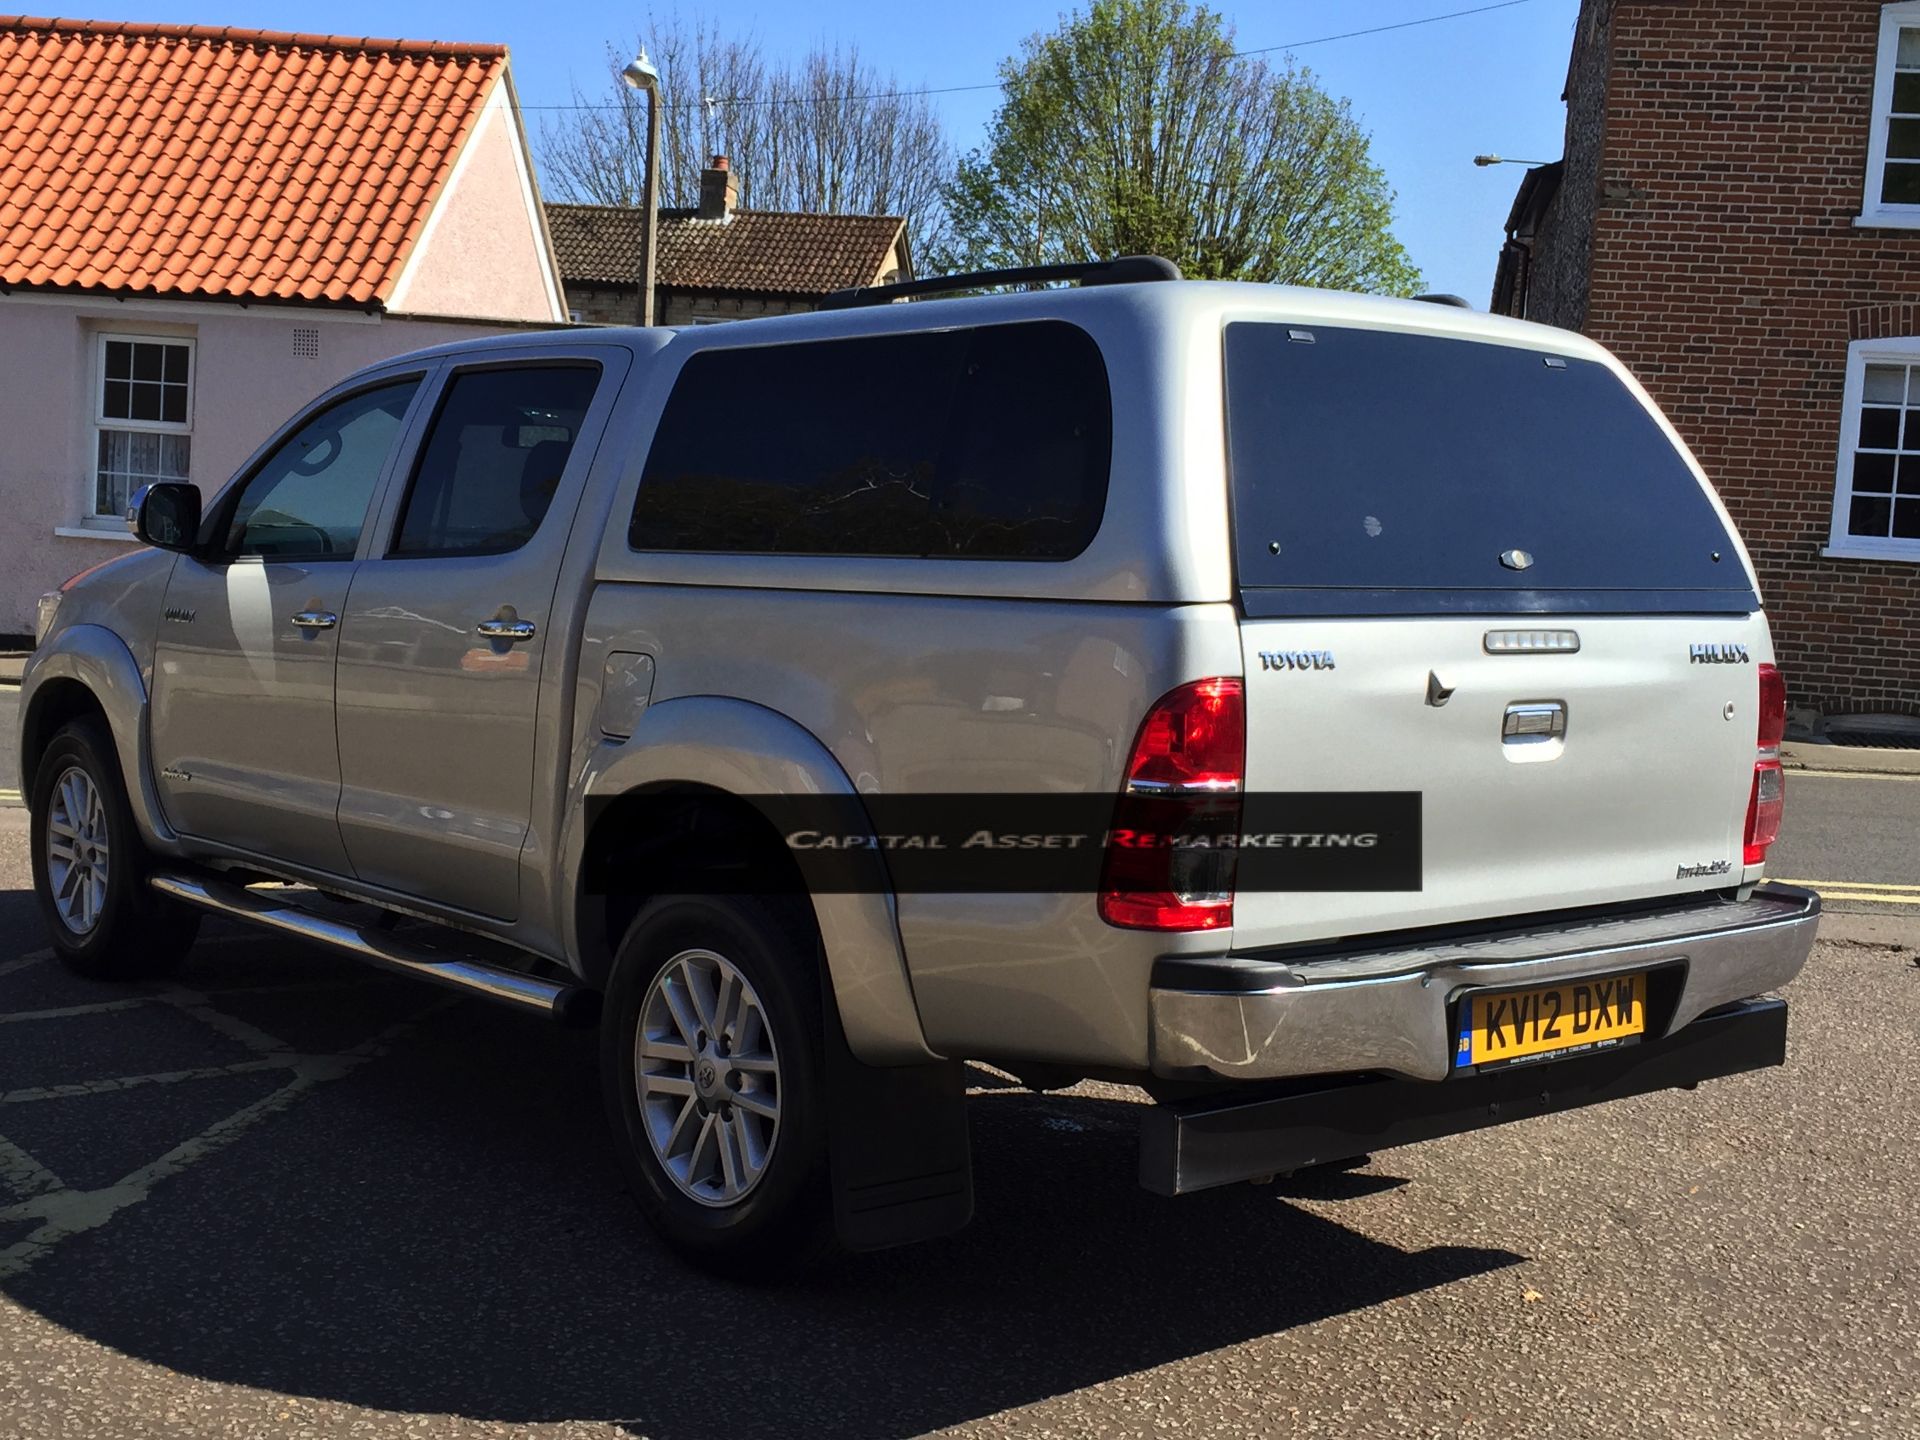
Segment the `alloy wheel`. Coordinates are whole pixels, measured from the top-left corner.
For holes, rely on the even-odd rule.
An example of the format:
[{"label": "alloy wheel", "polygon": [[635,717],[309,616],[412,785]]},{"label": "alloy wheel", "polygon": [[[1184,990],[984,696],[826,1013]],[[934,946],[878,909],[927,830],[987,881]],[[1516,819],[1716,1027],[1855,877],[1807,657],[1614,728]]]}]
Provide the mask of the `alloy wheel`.
[{"label": "alloy wheel", "polygon": [[71,765],[54,784],[47,817],[46,851],[49,887],[57,913],[65,926],[76,935],[88,935],[98,923],[106,901],[110,854],[107,819],[100,790],[84,769]]},{"label": "alloy wheel", "polygon": [[636,1086],[645,1128],[657,1160],[681,1192],[705,1206],[724,1207],[739,1203],[760,1183],[778,1137],[781,1094],[779,1060],[760,1000],[746,976],[726,958],[707,949],[687,949],[674,954],[653,978],[642,1004],[635,1042]]}]

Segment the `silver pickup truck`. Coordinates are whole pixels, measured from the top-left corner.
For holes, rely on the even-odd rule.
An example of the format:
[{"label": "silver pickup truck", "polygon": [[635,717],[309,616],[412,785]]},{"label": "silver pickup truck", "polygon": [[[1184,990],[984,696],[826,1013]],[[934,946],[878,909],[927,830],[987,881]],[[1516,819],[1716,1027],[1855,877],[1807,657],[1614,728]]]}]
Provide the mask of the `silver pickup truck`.
[{"label": "silver pickup truck", "polygon": [[46,596],[20,713],[37,889],[55,948],[76,972],[105,980],[157,976],[182,961],[209,911],[601,1031],[607,1113],[633,1192],[668,1241],[706,1265],[763,1274],[832,1243],[871,1248],[950,1231],[972,1213],[963,1061],[988,1062],[1039,1088],[1093,1076],[1142,1086],[1141,1183],[1169,1195],[1782,1063],[1788,982],[1810,954],[1818,899],[1761,878],[1781,818],[1784,693],[1750,563],[1706,477],[1635,381],[1582,336],[1427,303],[1180,279],[1163,260],[1074,267],[1078,286],[930,299],[1005,277],[966,277],[844,294],[823,313],[680,331],[588,329],[461,343],[394,359],[347,378],[279,429],[208,504],[187,484],[149,486],[129,520],[149,547]]}]

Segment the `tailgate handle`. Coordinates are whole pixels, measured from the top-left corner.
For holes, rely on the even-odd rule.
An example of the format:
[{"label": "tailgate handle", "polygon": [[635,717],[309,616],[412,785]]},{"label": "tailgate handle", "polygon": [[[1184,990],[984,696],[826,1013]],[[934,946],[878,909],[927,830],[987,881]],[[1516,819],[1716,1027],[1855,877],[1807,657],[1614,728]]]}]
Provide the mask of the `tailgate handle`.
[{"label": "tailgate handle", "polygon": [[1562,738],[1566,731],[1567,709],[1564,701],[1513,703],[1506,708],[1503,725],[1503,744],[1539,743]]}]

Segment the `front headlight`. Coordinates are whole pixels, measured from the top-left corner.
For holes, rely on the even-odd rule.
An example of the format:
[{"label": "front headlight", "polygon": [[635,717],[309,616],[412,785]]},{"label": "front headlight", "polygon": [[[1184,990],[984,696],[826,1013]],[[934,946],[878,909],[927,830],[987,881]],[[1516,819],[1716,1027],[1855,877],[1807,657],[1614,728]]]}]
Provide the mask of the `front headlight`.
[{"label": "front headlight", "polygon": [[36,648],[42,643],[53,626],[62,597],[62,592],[57,590],[42,594],[37,601],[35,633],[35,644]]}]

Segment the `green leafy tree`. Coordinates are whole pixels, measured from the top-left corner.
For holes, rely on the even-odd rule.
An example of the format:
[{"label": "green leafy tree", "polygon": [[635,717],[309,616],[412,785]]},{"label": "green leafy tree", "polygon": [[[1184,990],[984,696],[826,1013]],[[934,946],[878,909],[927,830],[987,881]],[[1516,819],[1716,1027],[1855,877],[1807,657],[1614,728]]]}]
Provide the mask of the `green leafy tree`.
[{"label": "green leafy tree", "polygon": [[1152,253],[1175,259],[1189,276],[1291,283],[1396,294],[1416,292],[1420,277],[1390,230],[1393,193],[1346,101],[1330,97],[1307,70],[1234,55],[1234,30],[1218,13],[1177,0],[1094,0],[1089,11],[1070,13],[1053,33],[1034,36],[1000,68],[1005,94],[984,146],[963,158],[947,195],[952,248],[938,258],[961,268],[990,268]]}]

